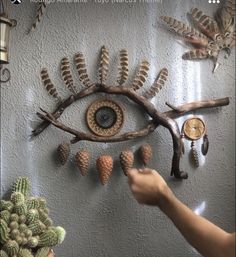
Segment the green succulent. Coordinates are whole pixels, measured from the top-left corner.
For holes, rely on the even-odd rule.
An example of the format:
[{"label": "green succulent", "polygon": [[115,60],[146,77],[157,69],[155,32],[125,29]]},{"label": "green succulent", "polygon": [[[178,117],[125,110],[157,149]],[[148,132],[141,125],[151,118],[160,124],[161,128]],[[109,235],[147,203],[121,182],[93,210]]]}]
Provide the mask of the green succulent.
[{"label": "green succulent", "polygon": [[6,251],[0,250],[0,257],[8,257],[7,253],[5,252]]},{"label": "green succulent", "polygon": [[7,223],[2,219],[0,221],[0,237],[1,235],[0,240],[0,241],[3,245],[9,238],[9,231]]},{"label": "green succulent", "polygon": [[45,257],[49,254],[50,250],[50,247],[43,247],[39,249],[38,250],[36,253],[35,257]]},{"label": "green succulent", "polygon": [[30,183],[28,178],[26,177],[19,177],[14,184],[13,187],[12,191],[13,193],[18,192],[22,193],[25,197],[27,197],[29,193],[30,189]]},{"label": "green succulent", "polygon": [[0,211],[7,210],[10,212],[11,212],[14,206],[14,204],[10,201],[1,200],[0,203]]},{"label": "green succulent", "polygon": [[11,213],[7,210],[3,210],[2,212],[1,210],[0,217],[2,219],[8,224],[10,220]]},{"label": "green succulent", "polygon": [[61,226],[54,227],[52,219],[49,216],[49,211],[46,206],[46,200],[41,197],[29,197],[30,188],[29,179],[24,177],[19,177],[14,184],[10,201],[1,200],[0,203],[0,257],[46,257],[50,251],[52,247],[63,242],[66,232]]},{"label": "green succulent", "polygon": [[25,248],[21,248],[19,251],[17,256],[20,257],[34,257],[31,251]]}]

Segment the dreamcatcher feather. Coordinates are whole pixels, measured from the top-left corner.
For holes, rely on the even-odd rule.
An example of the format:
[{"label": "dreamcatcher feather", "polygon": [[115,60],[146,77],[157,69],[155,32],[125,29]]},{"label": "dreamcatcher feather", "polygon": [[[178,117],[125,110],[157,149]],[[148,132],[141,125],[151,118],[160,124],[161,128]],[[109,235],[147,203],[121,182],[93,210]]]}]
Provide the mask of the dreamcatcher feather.
[{"label": "dreamcatcher feather", "polygon": [[89,87],[92,83],[89,78],[87,71],[85,60],[83,53],[79,52],[75,54],[75,60],[76,68],[78,72],[80,82],[81,82],[84,87]]},{"label": "dreamcatcher feather", "polygon": [[99,79],[101,84],[103,84],[107,79],[109,68],[109,52],[108,50],[104,45],[101,50],[101,58],[99,66],[98,73]]},{"label": "dreamcatcher feather", "polygon": [[128,67],[128,51],[126,49],[122,49],[120,52],[119,56],[120,62],[118,69],[118,75],[117,82],[120,86],[124,84],[126,81],[128,77],[129,68]]},{"label": "dreamcatcher feather", "polygon": [[148,76],[149,67],[150,65],[148,61],[144,60],[142,61],[141,61],[138,71],[133,81],[132,86],[131,86],[134,91],[139,90],[144,84],[145,83]]},{"label": "dreamcatcher feather", "polygon": [[51,80],[48,73],[47,69],[42,69],[41,72],[41,79],[45,88],[49,94],[50,95],[60,101],[61,101],[61,98],[58,93],[57,90],[54,85],[51,81]]},{"label": "dreamcatcher feather", "polygon": [[182,137],[180,143],[181,141],[181,155],[182,157],[185,153],[185,148],[183,140],[183,139]]},{"label": "dreamcatcher feather", "polygon": [[41,21],[44,14],[46,7],[46,3],[44,2],[40,2],[42,3],[38,3],[37,15],[36,15],[34,23],[33,23],[31,28],[29,32],[34,31],[37,27],[38,25]]},{"label": "dreamcatcher feather", "polygon": [[70,64],[68,58],[67,59],[66,57],[61,60],[60,70],[61,68],[61,76],[64,82],[66,87],[68,88],[71,93],[76,94],[76,89],[74,85],[71,71],[70,66]]},{"label": "dreamcatcher feather", "polygon": [[151,87],[151,88],[146,91],[144,95],[144,97],[148,98],[149,99],[155,97],[156,95],[163,87],[164,86],[168,76],[168,70],[165,68],[163,68],[158,75],[154,83]]},{"label": "dreamcatcher feather", "polygon": [[221,50],[226,50],[229,56],[230,50],[235,44],[235,17],[236,9],[235,0],[226,0],[225,4],[222,8],[218,10],[216,15],[214,19],[206,15],[200,10],[197,8],[193,8],[190,13],[190,16],[193,22],[197,29],[188,26],[182,22],[175,19],[171,17],[165,16],[160,18],[167,24],[170,29],[180,35],[185,42],[193,45],[194,49],[188,52],[183,55],[183,59],[190,60],[203,59],[210,58],[214,60],[214,66],[213,73],[219,65],[218,61],[218,57]]},{"label": "dreamcatcher feather", "polygon": [[202,153],[204,156],[207,155],[209,147],[209,141],[208,136],[206,133],[203,138],[203,142],[201,150],[202,150]]}]

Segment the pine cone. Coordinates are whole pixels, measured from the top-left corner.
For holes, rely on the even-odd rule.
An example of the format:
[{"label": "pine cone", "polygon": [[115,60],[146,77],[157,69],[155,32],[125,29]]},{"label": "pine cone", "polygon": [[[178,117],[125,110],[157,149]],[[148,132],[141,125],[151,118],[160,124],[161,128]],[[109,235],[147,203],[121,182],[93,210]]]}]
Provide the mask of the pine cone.
[{"label": "pine cone", "polygon": [[110,176],[112,172],[113,166],[113,161],[112,157],[107,155],[103,155],[98,158],[96,163],[97,169],[98,170],[101,183],[104,185],[107,183]]},{"label": "pine cone", "polygon": [[191,153],[191,157],[192,161],[196,168],[200,167],[199,166],[199,155],[197,150],[193,145],[190,152]]},{"label": "pine cone", "polygon": [[57,151],[59,160],[62,165],[64,165],[66,162],[69,156],[70,152],[70,144],[68,143],[63,143],[59,145]]},{"label": "pine cone", "polygon": [[85,150],[80,150],[82,151],[77,152],[75,156],[75,161],[76,165],[79,169],[80,170],[82,175],[84,176],[86,175],[88,171],[90,158],[90,154],[89,152]]},{"label": "pine cone", "polygon": [[152,149],[150,145],[149,144],[145,144],[141,146],[139,150],[139,152],[141,160],[144,164],[145,165],[147,165],[151,159],[152,157]]},{"label": "pine cone", "polygon": [[123,171],[126,176],[127,176],[128,171],[133,167],[134,160],[134,156],[132,151],[128,150],[124,151],[122,151],[120,155],[120,163]]}]

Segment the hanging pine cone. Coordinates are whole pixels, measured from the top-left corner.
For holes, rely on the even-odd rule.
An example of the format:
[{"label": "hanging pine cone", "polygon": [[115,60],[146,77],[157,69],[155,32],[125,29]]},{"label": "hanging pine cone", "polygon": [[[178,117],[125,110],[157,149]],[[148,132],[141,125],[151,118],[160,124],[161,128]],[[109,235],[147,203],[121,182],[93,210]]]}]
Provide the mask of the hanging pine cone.
[{"label": "hanging pine cone", "polygon": [[113,166],[113,161],[112,157],[107,155],[103,155],[98,158],[96,163],[97,169],[98,170],[101,183],[104,185],[107,183],[110,176],[112,172]]},{"label": "hanging pine cone", "polygon": [[199,166],[199,154],[196,148],[195,149],[195,145],[193,141],[191,144],[191,148],[190,155],[191,153],[191,158],[196,168],[200,167]]},{"label": "hanging pine cone", "polygon": [[124,150],[126,151],[122,151],[120,155],[120,163],[123,171],[126,176],[127,176],[128,171],[131,169],[132,169],[134,161],[134,157],[133,152],[129,150]]},{"label": "hanging pine cone", "polygon": [[152,157],[152,148],[149,144],[146,144],[142,145],[139,149],[139,153],[141,160],[145,166],[146,165],[147,165],[151,159]]},{"label": "hanging pine cone", "polygon": [[58,157],[61,164],[64,165],[68,159],[70,152],[70,144],[68,143],[63,143],[59,145],[57,149]]},{"label": "hanging pine cone", "polygon": [[89,152],[85,150],[80,150],[82,151],[77,152],[75,156],[75,161],[76,165],[79,169],[80,170],[82,175],[84,176],[86,175],[88,171],[90,158],[90,154]]}]

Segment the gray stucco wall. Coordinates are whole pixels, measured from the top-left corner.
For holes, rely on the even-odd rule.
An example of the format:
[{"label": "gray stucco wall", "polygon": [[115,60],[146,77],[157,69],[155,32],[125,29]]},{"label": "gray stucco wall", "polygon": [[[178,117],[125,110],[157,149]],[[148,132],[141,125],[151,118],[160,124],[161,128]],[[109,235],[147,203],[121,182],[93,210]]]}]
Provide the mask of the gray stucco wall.
[{"label": "gray stucco wall", "polygon": [[[95,167],[95,161],[98,156],[105,153],[110,154],[117,160],[120,151],[126,148],[136,149],[144,142],[149,142],[154,148],[154,158],[149,166],[158,169],[178,197],[193,210],[199,209],[201,214],[226,230],[231,231],[235,229],[234,211],[235,207],[234,193],[235,167],[235,119],[234,50],[228,61],[221,57],[221,65],[216,74],[212,75],[212,61],[205,61],[200,63],[183,61],[180,56],[188,48],[173,38],[160,24],[159,19],[160,15],[170,15],[185,21],[187,11],[194,6],[201,8],[210,16],[218,5],[208,4],[207,0],[190,1],[184,0],[179,1],[163,0],[163,3],[103,4],[88,3],[84,4],[66,4],[59,3],[49,5],[44,19],[35,33],[28,35],[26,33],[35,14],[36,5],[26,2],[18,6],[10,6],[11,17],[17,19],[19,25],[12,32],[11,57],[9,67],[12,73],[11,82],[1,87],[1,195],[6,196],[9,188],[16,177],[21,175],[29,176],[32,182],[32,193],[46,197],[56,224],[62,225],[68,232],[63,244],[55,249],[57,257],[176,257],[199,256],[186,242],[174,226],[158,209],[139,205],[133,198],[117,161],[109,184],[104,187],[100,185]],[[196,170],[191,166],[187,154],[182,158],[181,168],[189,172],[189,179],[181,182],[169,178],[172,150],[171,137],[166,129],[160,128],[148,137],[134,141],[112,144],[80,143],[72,146],[72,153],[86,146],[92,153],[91,168],[87,177],[81,176],[71,160],[62,168],[55,161],[55,150],[62,141],[68,141],[71,137],[54,128],[50,128],[33,140],[29,140],[30,133],[38,121],[35,114],[41,107],[53,111],[54,103],[42,87],[39,75],[40,68],[47,67],[53,81],[58,86],[63,97],[68,95],[59,77],[59,62],[65,55],[72,61],[74,53],[81,50],[86,55],[90,76],[96,80],[96,69],[100,47],[105,44],[109,48],[111,59],[110,83],[115,81],[118,51],[123,48],[128,48],[132,75],[140,59],[147,58],[151,64],[150,84],[163,66],[169,68],[169,77],[167,85],[153,102],[161,110],[168,110],[164,103],[168,101],[176,105],[188,101],[231,96],[231,104],[227,107],[195,112],[206,121],[210,143],[210,149],[206,158],[201,160],[201,166]],[[111,97],[122,104],[126,112],[126,119],[123,131],[129,131],[143,126],[146,122],[142,112],[138,107],[126,99]],[[87,107],[98,95],[83,100],[66,111],[61,119],[83,130],[87,130],[84,120],[84,113]],[[181,126],[185,118],[189,116],[177,120]],[[74,79],[79,80],[74,69]],[[191,142],[186,142],[188,150]]]}]

